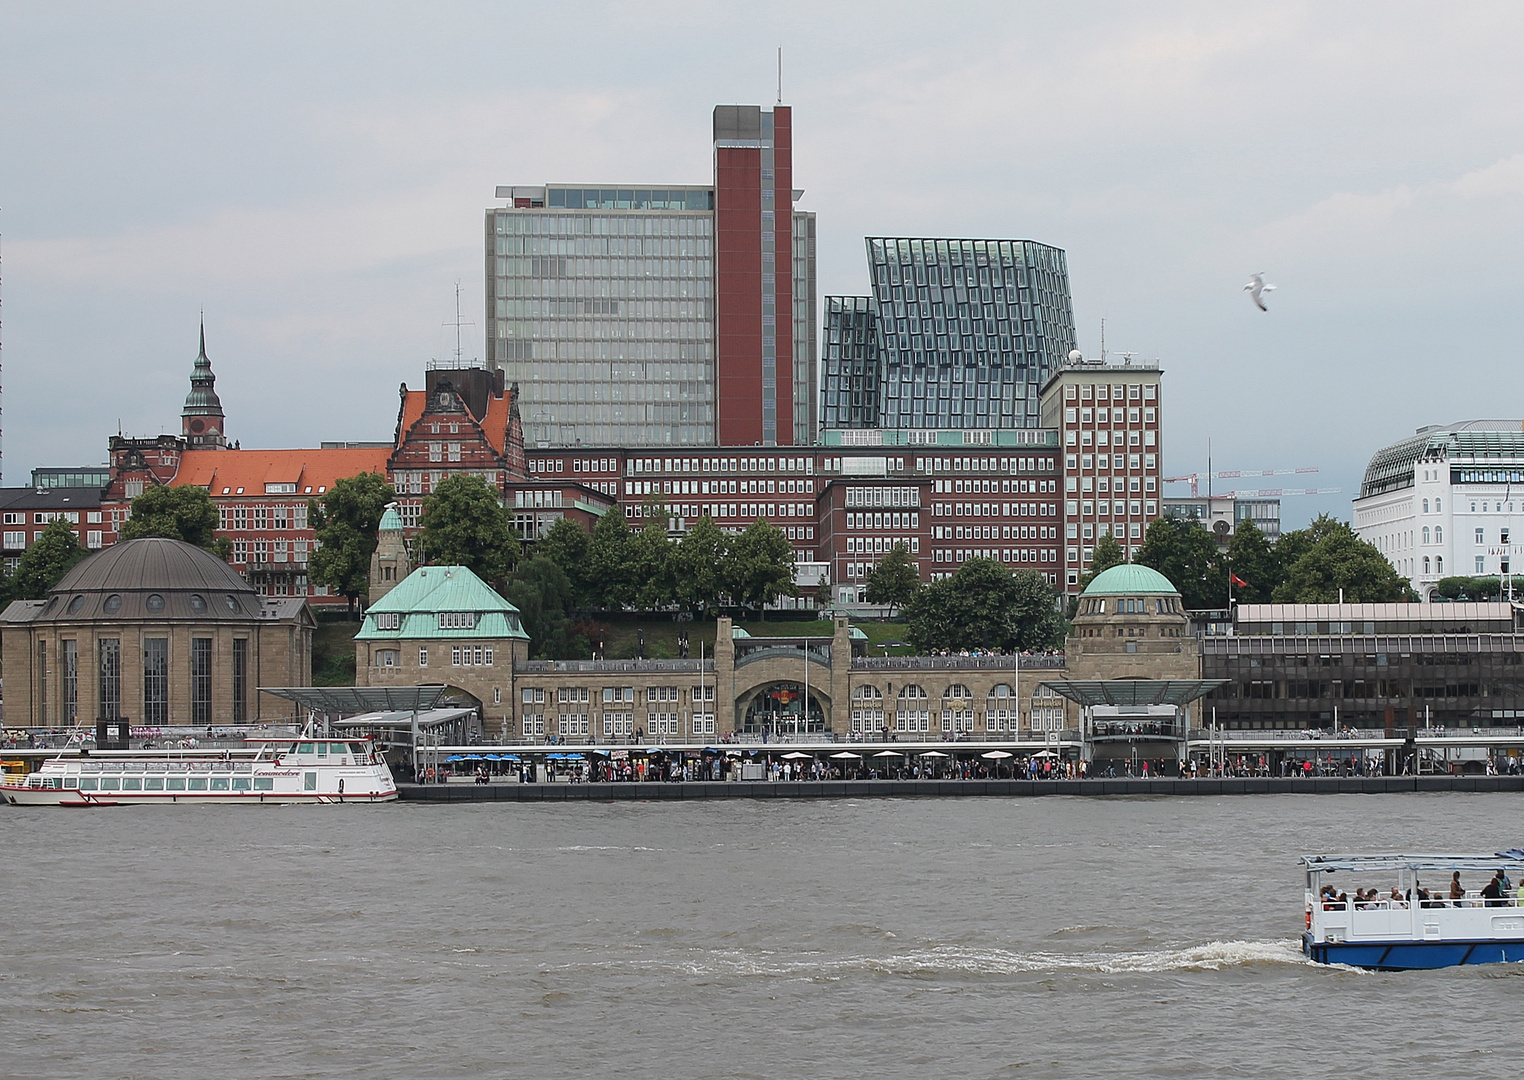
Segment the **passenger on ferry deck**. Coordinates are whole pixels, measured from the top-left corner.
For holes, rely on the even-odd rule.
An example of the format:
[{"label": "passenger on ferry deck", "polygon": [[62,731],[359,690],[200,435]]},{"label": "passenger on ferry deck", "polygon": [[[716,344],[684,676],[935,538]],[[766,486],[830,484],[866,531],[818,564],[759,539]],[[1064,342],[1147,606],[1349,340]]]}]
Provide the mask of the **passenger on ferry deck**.
[{"label": "passenger on ferry deck", "polygon": [[1393,887],[1389,898],[1394,908],[1407,908],[1407,902],[1403,895],[1397,887]]},{"label": "passenger on ferry deck", "polygon": [[[1459,901],[1464,899],[1465,895],[1465,889],[1460,880],[1460,875],[1459,871],[1455,871],[1452,876],[1452,879],[1449,890],[1449,898],[1453,901]],[[1454,906],[1461,906],[1458,902]]]},{"label": "passenger on ferry deck", "polygon": [[1480,894],[1484,901],[1484,906],[1503,906],[1505,902],[1504,898],[1506,894],[1503,883],[1505,879],[1504,871],[1500,868],[1496,872],[1494,878],[1489,880],[1487,884],[1481,889]]}]

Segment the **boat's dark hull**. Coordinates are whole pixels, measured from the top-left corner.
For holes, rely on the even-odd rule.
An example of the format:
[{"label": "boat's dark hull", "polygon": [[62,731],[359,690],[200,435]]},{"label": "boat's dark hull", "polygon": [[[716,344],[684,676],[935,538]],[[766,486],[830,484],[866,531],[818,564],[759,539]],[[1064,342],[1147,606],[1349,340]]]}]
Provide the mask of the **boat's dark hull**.
[{"label": "boat's dark hull", "polygon": [[1447,967],[1524,961],[1524,939],[1507,940],[1415,941],[1373,943],[1313,942],[1310,934],[1303,934],[1304,953],[1314,962],[1345,965],[1377,970],[1437,969]]}]

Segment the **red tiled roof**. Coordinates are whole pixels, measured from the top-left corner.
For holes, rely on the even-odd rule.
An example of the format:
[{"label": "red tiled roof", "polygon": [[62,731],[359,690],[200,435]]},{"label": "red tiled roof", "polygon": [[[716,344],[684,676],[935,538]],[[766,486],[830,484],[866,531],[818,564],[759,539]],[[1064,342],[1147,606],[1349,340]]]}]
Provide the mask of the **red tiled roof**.
[{"label": "red tiled roof", "polygon": [[170,486],[196,485],[206,488],[211,495],[233,494],[243,487],[245,495],[263,495],[265,483],[296,483],[298,494],[315,495],[332,487],[336,480],[371,472],[385,475],[390,447],[351,449],[227,450],[189,450],[182,455],[178,471]]}]

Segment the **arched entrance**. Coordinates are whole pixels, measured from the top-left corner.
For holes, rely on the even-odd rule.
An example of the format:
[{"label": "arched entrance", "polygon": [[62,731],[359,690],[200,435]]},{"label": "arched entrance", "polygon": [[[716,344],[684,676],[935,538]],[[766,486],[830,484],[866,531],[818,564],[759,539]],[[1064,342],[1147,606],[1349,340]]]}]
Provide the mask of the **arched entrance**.
[{"label": "arched entrance", "polygon": [[776,736],[823,734],[826,727],[824,710],[813,689],[809,696],[809,710],[806,717],[803,706],[804,688],[801,683],[781,681],[756,689],[746,701],[736,730],[746,733],[758,735],[766,733]]}]

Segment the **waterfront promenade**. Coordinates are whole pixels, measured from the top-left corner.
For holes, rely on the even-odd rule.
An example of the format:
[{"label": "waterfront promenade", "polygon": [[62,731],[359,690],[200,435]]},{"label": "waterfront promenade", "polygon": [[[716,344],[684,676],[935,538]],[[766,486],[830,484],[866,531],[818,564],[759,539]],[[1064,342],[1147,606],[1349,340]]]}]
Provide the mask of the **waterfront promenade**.
[{"label": "waterfront promenade", "polygon": [[401,799],[414,802],[665,801],[720,799],[784,799],[917,797],[1170,796],[1294,794],[1492,793],[1524,793],[1524,775],[1419,776],[1204,778],[1045,780],[991,779],[957,780],[698,781],[500,783],[480,784],[398,784]]}]

